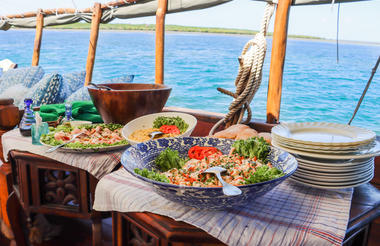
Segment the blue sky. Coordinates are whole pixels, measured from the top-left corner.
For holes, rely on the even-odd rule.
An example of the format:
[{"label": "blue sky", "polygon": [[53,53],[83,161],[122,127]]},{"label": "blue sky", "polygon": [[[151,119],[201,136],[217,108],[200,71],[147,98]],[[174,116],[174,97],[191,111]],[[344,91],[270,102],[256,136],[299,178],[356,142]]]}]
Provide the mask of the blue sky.
[{"label": "blue sky", "polygon": [[[265,3],[248,0],[236,0],[230,3],[207,9],[167,15],[166,24],[172,24],[194,26],[217,27],[225,27],[258,30],[260,27],[261,19],[264,11]],[[380,0],[341,4],[340,11],[340,31],[339,38],[342,40],[363,41],[380,43]],[[291,7],[289,22],[289,34],[306,35],[321,37],[331,39],[335,39],[336,35],[336,27],[337,11],[338,5],[324,4],[326,5],[304,6]],[[0,0],[0,15],[36,10],[38,8],[74,7],[83,8],[92,6],[95,1],[91,0],[20,0],[16,1],[12,0]],[[147,17],[130,20],[114,20],[114,23],[145,23],[150,24],[155,22],[155,17]],[[269,31],[273,31],[273,25],[274,19],[272,19],[272,24]]]}]

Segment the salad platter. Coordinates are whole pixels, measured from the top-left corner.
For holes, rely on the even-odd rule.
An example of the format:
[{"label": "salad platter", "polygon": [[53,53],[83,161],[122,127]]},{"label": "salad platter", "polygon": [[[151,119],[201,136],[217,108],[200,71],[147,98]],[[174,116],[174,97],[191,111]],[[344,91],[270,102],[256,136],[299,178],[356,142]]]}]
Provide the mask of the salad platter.
[{"label": "salad platter", "polygon": [[80,134],[75,140],[56,150],[58,151],[69,152],[81,152],[83,153],[104,152],[128,148],[129,144],[128,141],[123,138],[121,134],[122,125],[116,124],[88,124],[76,126],[74,127],[69,124],[58,125],[56,128],[50,128],[49,134],[43,134],[40,139],[41,144],[48,147],[54,147],[71,140],[75,134]]},{"label": "salad platter", "polygon": [[[178,137],[147,141],[130,147],[122,155],[121,162],[126,170],[139,179],[153,186],[156,192],[170,200],[194,207],[206,209],[224,209],[230,207],[246,205],[256,198],[268,192],[294,173],[297,167],[297,162],[293,156],[286,152],[268,145],[263,138],[253,138],[246,140],[235,140],[204,137]],[[215,166],[219,166],[227,169],[224,173],[224,180],[231,184],[236,186],[243,192],[239,195],[230,196],[223,193],[221,185],[213,175],[207,174],[203,171]]]}]

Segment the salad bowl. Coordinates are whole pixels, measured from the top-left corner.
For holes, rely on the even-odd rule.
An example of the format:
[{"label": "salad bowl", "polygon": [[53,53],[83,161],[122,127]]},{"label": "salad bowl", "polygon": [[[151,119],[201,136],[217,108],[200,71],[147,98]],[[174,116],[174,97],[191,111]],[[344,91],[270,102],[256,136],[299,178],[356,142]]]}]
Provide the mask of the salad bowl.
[{"label": "salad bowl", "polygon": [[122,132],[122,136],[132,145],[134,145],[140,143],[128,137],[135,131],[141,129],[145,129],[152,128],[154,120],[160,116],[169,117],[179,117],[185,122],[189,125],[186,131],[177,137],[189,137],[195,128],[197,124],[197,119],[193,116],[189,114],[177,112],[159,112],[161,113],[156,113],[142,116],[131,121],[123,127]]},{"label": "salad bowl", "polygon": [[272,147],[268,156],[268,160],[272,163],[273,166],[283,171],[285,175],[275,179],[259,183],[237,186],[242,190],[242,194],[237,196],[227,196],[223,194],[222,187],[197,187],[176,185],[152,180],[139,175],[134,172],[135,168],[141,169],[146,168],[149,170],[155,169],[155,158],[168,147],[179,152],[180,158],[186,158],[189,149],[194,145],[203,146],[216,147],[224,154],[228,154],[234,141],[235,140],[226,139],[203,137],[179,137],[175,138],[166,138],[148,141],[132,146],[122,154],[121,162],[125,169],[140,180],[153,186],[153,187],[158,194],[172,201],[182,203],[186,205],[198,208],[218,210],[239,206],[244,206],[251,203],[254,199],[266,193],[282,182],[294,173],[297,168],[297,161],[292,155],[282,150]]}]

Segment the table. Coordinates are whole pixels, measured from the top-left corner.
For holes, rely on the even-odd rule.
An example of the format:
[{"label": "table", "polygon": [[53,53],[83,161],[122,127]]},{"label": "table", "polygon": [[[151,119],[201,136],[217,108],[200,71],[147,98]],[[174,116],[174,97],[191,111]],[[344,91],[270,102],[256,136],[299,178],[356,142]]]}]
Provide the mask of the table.
[{"label": "table", "polygon": [[[49,158],[29,153],[14,150],[10,152],[10,162],[12,167],[13,185],[14,190],[20,200],[21,206],[25,212],[28,222],[30,228],[31,222],[30,217],[32,213],[50,214],[76,218],[91,219],[93,224],[93,245],[102,245],[101,230],[101,221],[103,214],[92,209],[94,198],[95,188],[98,181],[94,176],[84,170],[55,161]],[[10,223],[15,234],[22,229],[17,220],[11,220]],[[16,239],[17,245],[25,245],[25,238],[21,234]],[[18,218],[16,208],[8,212],[9,218]],[[8,207],[16,206],[18,201],[11,197],[8,202]]]},{"label": "table", "polygon": [[[200,229],[183,222],[179,222],[167,217],[151,213],[126,213],[112,212],[113,222],[113,240],[115,246],[128,245],[131,243],[136,243],[139,245],[186,245],[192,243],[197,243],[197,245],[224,245],[219,241]],[[380,191],[371,184],[365,184],[354,189],[354,193],[350,213],[350,217],[346,235],[343,245],[366,245],[372,221],[380,216]]]}]

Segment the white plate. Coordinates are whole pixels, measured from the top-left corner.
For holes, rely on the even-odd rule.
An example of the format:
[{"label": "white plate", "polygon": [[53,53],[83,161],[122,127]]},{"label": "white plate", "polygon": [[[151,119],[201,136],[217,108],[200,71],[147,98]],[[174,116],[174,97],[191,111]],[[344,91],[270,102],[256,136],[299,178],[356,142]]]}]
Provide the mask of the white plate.
[{"label": "white plate", "polygon": [[272,133],[276,135],[281,139],[285,139],[297,143],[313,145],[330,146],[349,146],[358,145],[369,142],[375,139],[376,135],[373,131],[353,126],[335,123],[319,122],[303,122],[301,123],[288,123],[286,125],[278,125],[272,128]]},{"label": "white plate", "polygon": [[347,172],[351,172],[358,171],[366,167],[366,165],[370,165],[370,163],[367,163],[360,166],[344,167],[325,167],[321,166],[309,165],[302,163],[298,163],[298,168],[305,169],[318,172],[318,171],[325,172],[340,172],[344,173]]},{"label": "white plate", "polygon": [[359,186],[363,184],[367,183],[372,180],[373,176],[373,173],[371,176],[366,179],[361,181],[361,182],[344,185],[323,185],[306,182],[301,180],[297,180],[299,179],[292,176],[294,175],[290,176],[290,177],[292,180],[298,183],[308,186],[316,188],[327,189],[338,189],[351,188]]},{"label": "white plate", "polygon": [[309,180],[309,181],[324,182],[328,183],[347,182],[351,182],[359,180],[365,178],[369,175],[375,170],[372,166],[371,168],[370,168],[364,172],[350,175],[351,176],[332,176],[312,175],[298,172],[298,170],[293,174],[294,176],[306,181]]},{"label": "white plate", "polygon": [[305,145],[298,144],[296,145],[292,143],[287,143],[275,139],[271,140],[274,141],[280,145],[284,146],[285,147],[301,151],[314,153],[329,154],[354,154],[359,153],[375,146],[376,144],[375,142],[369,143],[371,144],[362,145],[358,147],[347,149],[317,149],[309,148],[309,146]]},{"label": "white plate", "polygon": [[294,148],[301,148],[313,150],[337,150],[335,151],[341,150],[350,151],[348,150],[354,151],[358,149],[364,147],[368,144],[366,143],[362,145],[346,146],[327,146],[313,145],[305,144],[289,141],[286,139],[280,138],[276,135],[272,133],[271,136],[276,142],[286,145],[294,146]]},{"label": "white plate", "polygon": [[323,159],[310,157],[295,155],[295,157],[303,162],[311,164],[315,164],[317,165],[321,164],[330,165],[342,165],[350,163],[355,164],[359,164],[365,162],[367,162],[375,158],[373,157],[358,159],[351,159],[341,160],[327,159]]},{"label": "white plate", "polygon": [[349,162],[309,162],[309,161],[302,158],[296,157],[297,161],[307,165],[318,167],[328,167],[337,168],[348,167],[361,166],[367,163],[374,159],[373,158],[365,159],[363,160],[362,158],[360,162],[353,162],[355,161]]},{"label": "white plate", "polygon": [[318,158],[325,159],[346,160],[349,159],[357,159],[368,158],[376,156],[380,154],[380,143],[379,141],[375,141],[376,144],[371,149],[365,150],[360,151],[354,154],[345,154],[340,155],[336,154],[326,154],[328,153],[321,154],[309,152],[302,151],[282,146],[272,139],[272,145],[293,154],[297,154],[303,156]]},{"label": "white plate", "polygon": [[327,186],[346,186],[354,184],[360,183],[366,180],[370,181],[372,179],[369,179],[369,178],[374,176],[373,172],[371,173],[370,173],[366,176],[356,180],[349,181],[331,182],[320,181],[308,180],[301,178],[297,177],[293,175],[291,177],[298,180],[299,181],[308,183],[316,185]]},{"label": "white plate", "polygon": [[366,172],[372,168],[373,168],[373,164],[368,164],[368,165],[362,168],[345,172],[331,172],[328,170],[319,170],[321,169],[315,170],[310,170],[299,167],[298,167],[296,172],[299,174],[303,174],[308,175],[306,174],[313,175],[331,177],[346,177],[356,175],[358,175]]}]

